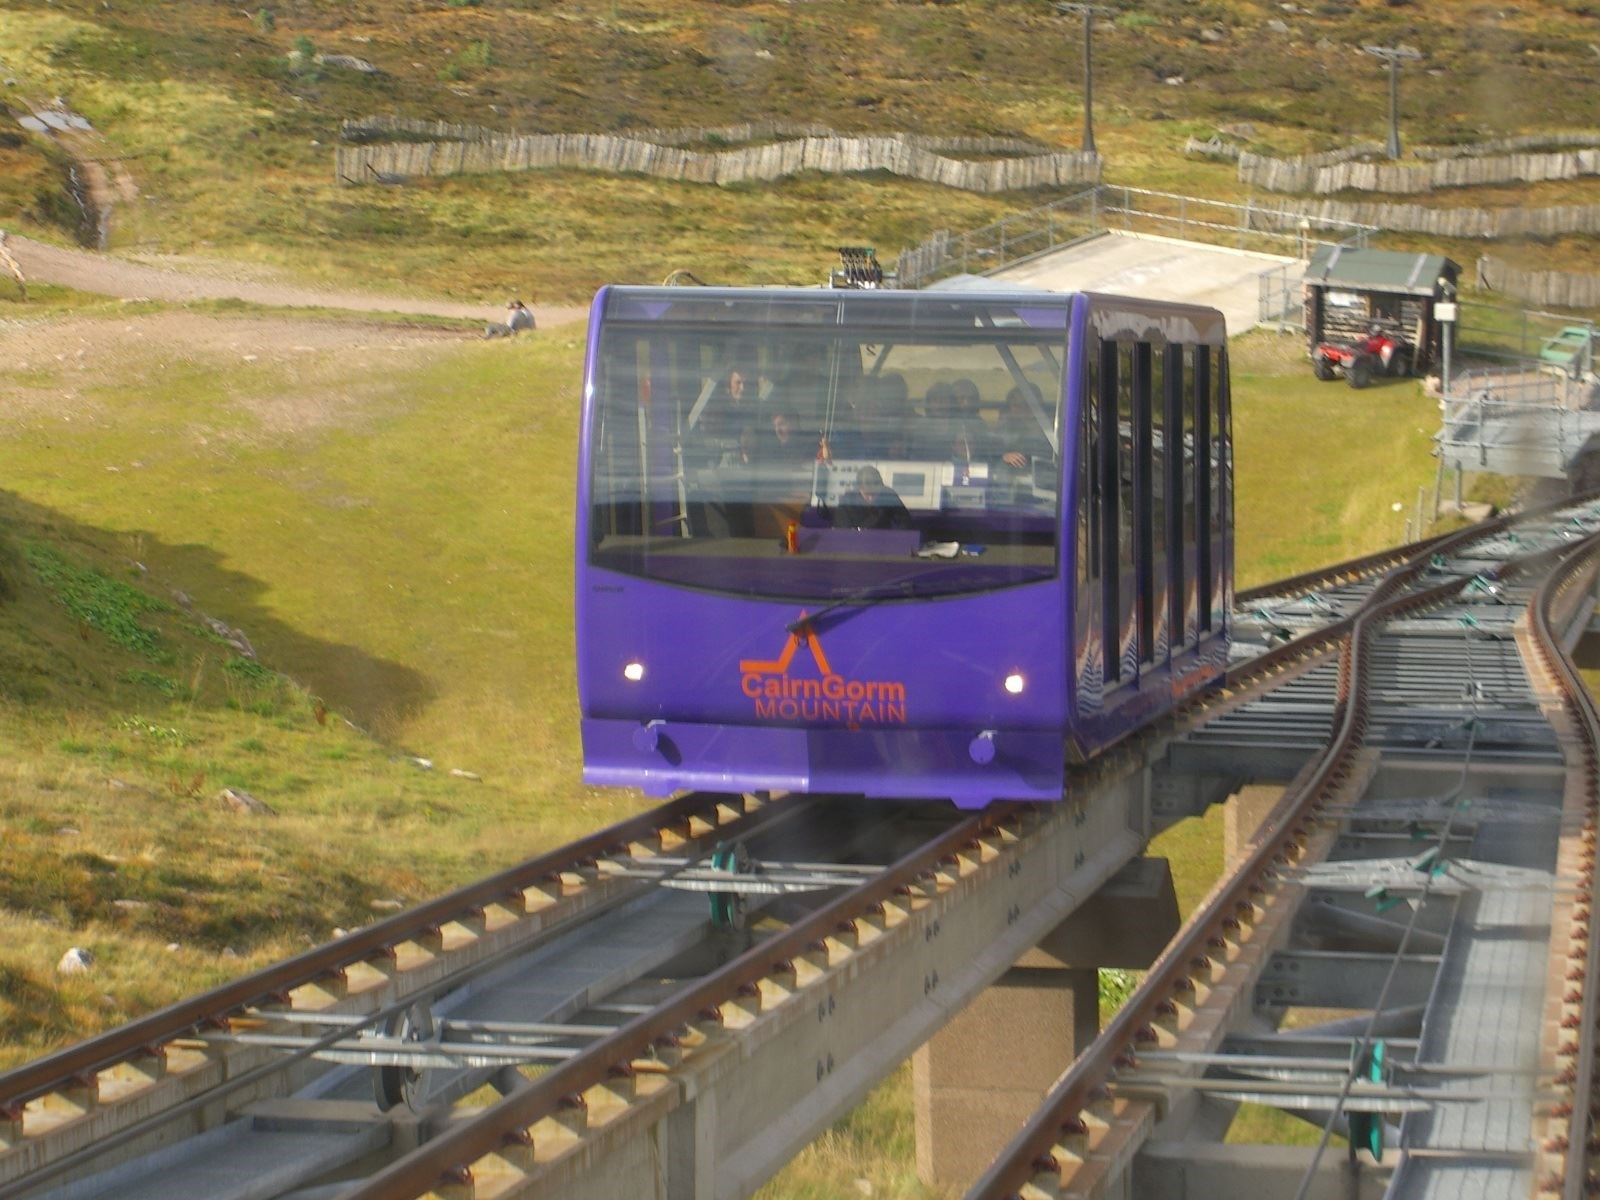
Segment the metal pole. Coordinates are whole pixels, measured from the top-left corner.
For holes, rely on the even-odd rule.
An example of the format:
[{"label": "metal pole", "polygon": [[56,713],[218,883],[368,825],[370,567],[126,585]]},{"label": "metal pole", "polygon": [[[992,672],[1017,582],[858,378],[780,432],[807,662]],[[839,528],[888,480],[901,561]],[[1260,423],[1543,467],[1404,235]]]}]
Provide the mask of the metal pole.
[{"label": "metal pole", "polygon": [[1086,6],[1083,11],[1084,25],[1084,129],[1082,145],[1083,152],[1090,155],[1097,155],[1092,116],[1093,92],[1092,51],[1092,29],[1093,11],[1092,7]]},{"label": "metal pole", "polygon": [[1093,126],[1093,76],[1092,53],[1092,26],[1096,12],[1110,12],[1114,11],[1092,3],[1070,0],[1058,0],[1054,7],[1061,15],[1081,15],[1083,19],[1083,89],[1084,123],[1081,150],[1084,155],[1098,157]]},{"label": "metal pole", "polygon": [[1435,316],[1440,326],[1440,339],[1442,356],[1440,383],[1440,410],[1447,410],[1449,400],[1454,393],[1452,375],[1452,351],[1456,324],[1461,318],[1458,289],[1448,275],[1441,275],[1436,282],[1437,295]]},{"label": "metal pole", "polygon": [[1387,150],[1388,156],[1392,159],[1398,159],[1401,154],[1401,147],[1399,129],[1399,113],[1398,84],[1399,62],[1398,58],[1390,58],[1389,63],[1390,122],[1390,129]]},{"label": "metal pole", "polygon": [[1458,461],[1455,471],[1454,492],[1455,490],[1455,504],[1458,513],[1462,511],[1463,505],[1463,470]]},{"label": "metal pole", "polygon": [[1366,45],[1363,50],[1385,62],[1389,69],[1390,123],[1387,151],[1388,158],[1399,159],[1401,152],[1401,146],[1399,130],[1399,105],[1398,78],[1401,61],[1415,61],[1422,57],[1419,52],[1408,46],[1382,46]]}]

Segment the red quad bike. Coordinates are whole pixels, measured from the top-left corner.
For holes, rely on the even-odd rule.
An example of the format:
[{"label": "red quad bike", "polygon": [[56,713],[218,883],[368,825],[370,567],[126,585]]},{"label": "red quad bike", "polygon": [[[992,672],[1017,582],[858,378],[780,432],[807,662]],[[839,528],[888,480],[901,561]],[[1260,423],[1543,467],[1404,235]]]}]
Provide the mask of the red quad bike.
[{"label": "red quad bike", "polygon": [[1379,331],[1374,331],[1360,341],[1352,344],[1320,343],[1313,354],[1313,370],[1318,380],[1329,381],[1342,371],[1351,388],[1365,388],[1377,375],[1404,376],[1410,372],[1411,348],[1403,341]]}]

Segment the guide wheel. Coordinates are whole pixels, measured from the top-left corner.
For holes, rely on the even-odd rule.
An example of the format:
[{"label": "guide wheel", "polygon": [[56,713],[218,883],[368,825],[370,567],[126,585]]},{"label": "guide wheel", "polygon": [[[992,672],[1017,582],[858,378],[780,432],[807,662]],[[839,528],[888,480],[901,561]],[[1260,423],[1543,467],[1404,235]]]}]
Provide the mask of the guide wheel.
[{"label": "guide wheel", "polygon": [[[713,891],[709,895],[713,926],[722,929],[741,930],[745,927],[746,903],[744,895],[737,891]],[[742,843],[719,843],[713,851],[710,864],[713,871],[723,872],[733,875],[748,875],[753,873],[753,866],[748,851]]]},{"label": "guide wheel", "polygon": [[[426,1071],[410,1066],[386,1065],[377,1068],[374,1081],[375,1099],[381,1111],[386,1111],[402,1105],[415,1110],[426,1094]],[[384,1036],[405,1043],[424,1043],[434,1040],[435,1025],[429,1007],[424,1003],[417,1003],[393,1015],[384,1024]]]}]

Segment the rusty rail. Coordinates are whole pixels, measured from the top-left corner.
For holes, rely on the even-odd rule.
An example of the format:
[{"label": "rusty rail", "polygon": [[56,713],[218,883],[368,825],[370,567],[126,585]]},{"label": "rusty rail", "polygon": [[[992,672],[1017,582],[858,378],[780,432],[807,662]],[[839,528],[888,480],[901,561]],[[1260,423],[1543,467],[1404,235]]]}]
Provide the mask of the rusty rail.
[{"label": "rusty rail", "polygon": [[[1252,899],[1262,880],[1293,861],[1303,849],[1326,794],[1349,778],[1366,728],[1367,660],[1372,629],[1378,623],[1441,601],[1464,588],[1469,581],[1459,577],[1407,595],[1395,595],[1424,569],[1428,560],[1420,555],[1389,572],[1369,596],[1359,612],[1309,636],[1328,641],[1342,625],[1349,629],[1340,658],[1333,738],[1281,804],[1281,815],[1247,858],[1184,927],[1101,1035],[1075,1060],[1031,1119],[968,1193],[968,1200],[1018,1200],[1039,1175],[1059,1174],[1055,1146],[1083,1135],[1083,1113],[1105,1097],[1105,1087],[1120,1064],[1129,1061],[1164,1009],[1193,987],[1193,974],[1210,968],[1209,951],[1226,944],[1226,936],[1255,910]],[[1422,554],[1448,553],[1466,542],[1498,532],[1507,522],[1503,519],[1458,531],[1432,543]],[[1589,541],[1548,548],[1501,565],[1491,575],[1500,579],[1573,550]],[[1297,639],[1262,660],[1307,640]],[[1262,665],[1260,658],[1247,666],[1253,671]]]},{"label": "rusty rail", "polygon": [[1508,527],[1520,521],[1539,516],[1600,497],[1600,492],[1591,492],[1584,495],[1556,500],[1529,509],[1506,513],[1475,525],[1425,538],[1236,592],[1235,605],[1244,605],[1275,597],[1286,597],[1315,590],[1328,584],[1375,574],[1379,569],[1397,566],[1425,552],[1436,552],[1443,543],[1466,533],[1491,533]]},{"label": "rusty rail", "polygon": [[1542,584],[1531,605],[1530,624],[1536,651],[1547,673],[1558,686],[1564,704],[1582,741],[1583,783],[1587,793],[1582,837],[1585,849],[1567,958],[1582,963],[1582,1000],[1576,1023],[1578,1039],[1557,1049],[1564,1058],[1570,1049],[1572,1098],[1566,1144],[1553,1147],[1563,1152],[1564,1168],[1561,1177],[1535,1181],[1540,1192],[1559,1192],[1564,1200],[1578,1200],[1591,1194],[1588,1161],[1593,1145],[1596,1104],[1594,1058],[1598,994],[1596,958],[1600,953],[1600,927],[1592,919],[1597,809],[1600,804],[1600,717],[1594,698],[1568,658],[1550,621],[1554,600],[1600,548],[1600,534],[1587,539]]},{"label": "rusty rail", "polygon": [[711,822],[721,837],[765,810],[745,811],[733,821],[717,822],[718,810],[739,798],[694,792],[418,906],[347,934],[343,937],[0,1075],[0,1113],[18,1114],[26,1103],[72,1085],[74,1081],[149,1054],[153,1049],[250,1006],[278,1001],[289,991],[333,977],[358,964],[392,957],[395,947],[496,904],[515,903],[520,913],[525,891],[573,874],[592,873],[598,859],[627,850],[626,846],[698,820]]},{"label": "rusty rail", "polygon": [[1020,807],[1000,805],[970,817],[779,934],[762,941],[651,1012],[635,1018],[588,1049],[493,1104],[479,1116],[426,1143],[341,1196],[339,1200],[413,1200],[446,1179],[469,1180],[473,1163],[528,1138],[530,1127],[564,1108],[584,1108],[584,1092],[633,1075],[637,1064],[670,1049],[697,1027],[722,1025],[720,1007],[759,993],[761,981],[794,977],[794,961],[806,955],[826,954],[828,937],[854,937],[858,923],[875,918],[899,896],[909,897],[921,880],[930,879],[941,865],[978,846],[980,837],[1021,821]]},{"label": "rusty rail", "polygon": [[1235,603],[1241,606],[1276,597],[1286,597],[1309,592],[1339,581],[1357,579],[1397,565],[1434,548],[1454,533],[1436,535],[1288,577],[1236,592]]},{"label": "rusty rail", "polygon": [[[628,1078],[655,1055],[672,1053],[681,1040],[722,1022],[720,1007],[759,993],[763,980],[793,976],[795,958],[825,951],[825,937],[882,907],[964,846],[974,846],[981,835],[1020,821],[1021,809],[995,808],[971,818],[780,934],[756,946],[655,1010],[634,1019],[587,1050],[498,1101],[481,1115],[428,1142],[341,1196],[341,1200],[414,1200],[446,1181],[468,1181],[474,1163],[533,1137],[534,1127],[568,1109],[583,1109],[585,1092]],[[1467,578],[1454,578],[1425,591],[1393,599],[1394,594],[1426,566],[1429,552],[1447,552],[1462,544],[1498,533],[1526,513],[1425,540],[1407,565],[1381,582],[1361,613],[1287,644],[1228,674],[1230,683],[1265,672],[1321,643],[1345,636],[1364,619],[1424,606],[1466,586]],[[1132,1001],[1099,1044],[1120,1051],[1128,1035],[1148,1023],[1158,999],[1136,1009]],[[1359,656],[1348,652],[1366,639],[1351,633],[1341,671],[1341,694],[1349,697],[1364,687]],[[1361,705],[1345,703],[1340,716],[1342,747],[1358,745],[1367,720]],[[1202,938],[1211,934],[1204,921],[1191,925],[1188,941],[1169,951],[1164,963],[1187,963]],[[1229,912],[1244,896],[1254,875],[1241,871],[1237,888],[1223,897],[1216,910]],[[1325,762],[1312,785],[1343,775],[1342,756]],[[1263,867],[1281,852],[1277,843],[1260,847],[1252,861]],[[1298,812],[1282,823],[1289,835],[1309,827]]]}]

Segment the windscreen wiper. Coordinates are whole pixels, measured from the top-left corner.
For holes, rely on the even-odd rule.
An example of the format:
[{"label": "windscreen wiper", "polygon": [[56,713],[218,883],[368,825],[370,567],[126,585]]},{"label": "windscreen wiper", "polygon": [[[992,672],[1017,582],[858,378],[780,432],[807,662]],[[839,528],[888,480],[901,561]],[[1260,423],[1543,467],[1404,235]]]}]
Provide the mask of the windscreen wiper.
[{"label": "windscreen wiper", "polygon": [[904,597],[911,594],[910,585],[927,572],[921,570],[915,574],[903,576],[884,583],[869,585],[835,599],[814,613],[807,614],[785,625],[786,633],[799,633],[814,625],[817,621],[842,608],[853,607],[865,608],[881,602]]}]

